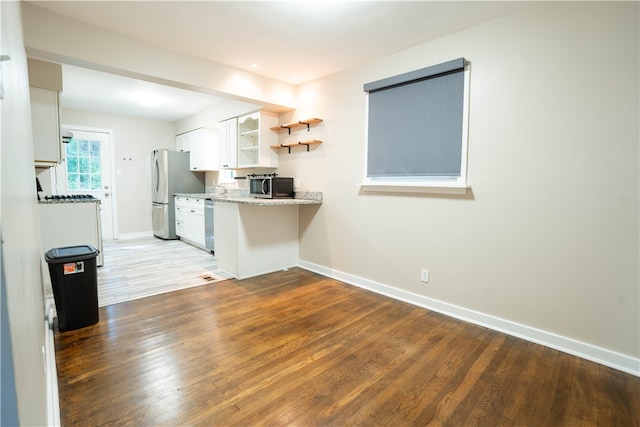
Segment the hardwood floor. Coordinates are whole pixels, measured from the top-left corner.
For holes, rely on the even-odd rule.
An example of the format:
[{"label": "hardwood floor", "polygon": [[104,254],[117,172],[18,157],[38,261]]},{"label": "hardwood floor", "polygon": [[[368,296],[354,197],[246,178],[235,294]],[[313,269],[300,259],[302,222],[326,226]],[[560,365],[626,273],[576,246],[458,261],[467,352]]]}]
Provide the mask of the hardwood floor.
[{"label": "hardwood floor", "polygon": [[55,335],[62,426],[154,426],[167,425],[236,426],[270,425],[321,426],[405,426],[428,425],[459,426],[639,426],[640,378],[538,345],[469,324],[296,268],[241,281],[229,280],[100,308],[100,322],[94,326]]}]

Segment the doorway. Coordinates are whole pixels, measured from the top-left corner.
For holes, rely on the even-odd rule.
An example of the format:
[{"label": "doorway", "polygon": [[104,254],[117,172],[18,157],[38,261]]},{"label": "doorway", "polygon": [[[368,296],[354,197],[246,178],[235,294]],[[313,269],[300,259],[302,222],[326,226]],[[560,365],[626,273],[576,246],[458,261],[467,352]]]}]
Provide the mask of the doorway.
[{"label": "doorway", "polygon": [[115,212],[115,196],[112,175],[112,132],[78,127],[64,126],[73,133],[73,138],[67,143],[63,143],[63,160],[55,169],[55,180],[58,194],[89,194],[101,201],[101,229],[103,239],[110,240],[117,237],[117,222]]}]

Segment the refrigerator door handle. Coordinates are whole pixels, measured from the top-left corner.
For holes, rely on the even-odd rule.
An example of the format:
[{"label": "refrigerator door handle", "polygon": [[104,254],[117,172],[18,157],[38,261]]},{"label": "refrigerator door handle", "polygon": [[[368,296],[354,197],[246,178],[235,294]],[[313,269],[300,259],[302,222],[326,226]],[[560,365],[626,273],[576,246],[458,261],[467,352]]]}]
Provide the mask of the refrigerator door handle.
[{"label": "refrigerator door handle", "polygon": [[159,187],[159,175],[160,171],[159,170],[158,155],[157,151],[154,151],[153,154],[153,185],[154,195],[156,196],[158,195]]}]

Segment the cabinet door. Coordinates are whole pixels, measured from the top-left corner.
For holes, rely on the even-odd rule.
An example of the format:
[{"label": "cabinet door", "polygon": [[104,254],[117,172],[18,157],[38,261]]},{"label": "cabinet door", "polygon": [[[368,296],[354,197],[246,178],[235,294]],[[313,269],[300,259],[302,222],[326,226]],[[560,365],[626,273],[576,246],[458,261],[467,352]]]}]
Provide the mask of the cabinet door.
[{"label": "cabinet door", "polygon": [[176,150],[181,151],[190,152],[190,170],[195,171],[219,170],[218,150],[215,129],[200,128],[176,136]]},{"label": "cabinet door", "polygon": [[54,166],[62,160],[61,147],[58,92],[53,90],[31,87],[30,91],[34,153],[34,159],[37,166],[49,167]]},{"label": "cabinet door", "polygon": [[201,151],[202,153],[202,162],[201,167],[205,170],[219,170],[219,150],[218,146],[219,144],[217,132],[217,129],[204,128],[203,131]]},{"label": "cabinet door", "polygon": [[185,236],[185,226],[184,221],[180,221],[176,219],[175,223],[176,235],[176,236],[183,237]]},{"label": "cabinet door", "polygon": [[203,209],[192,209],[189,220],[190,231],[191,239],[198,245],[204,247],[205,245],[205,234],[204,213]]},{"label": "cabinet door", "polygon": [[204,199],[187,199],[188,205],[185,209],[184,216],[184,233],[182,237],[199,246],[204,247],[205,243],[204,216]]},{"label": "cabinet door", "polygon": [[190,169],[193,171],[197,171],[218,170],[219,166],[218,155],[218,150],[216,136],[216,129],[200,128],[188,133],[190,136],[190,144],[191,148],[190,157]]},{"label": "cabinet door", "polygon": [[233,118],[219,123],[218,129],[219,149],[219,169],[233,169],[237,168],[237,128],[238,118]]},{"label": "cabinet door", "polygon": [[202,145],[203,141],[202,133],[202,129],[197,129],[187,133],[190,148],[190,169],[193,171],[204,170],[203,165],[203,154]]},{"label": "cabinet door", "polygon": [[181,134],[176,136],[176,150],[182,152],[189,152],[190,150],[189,141],[189,137],[187,133],[183,134]]},{"label": "cabinet door", "polygon": [[179,196],[174,196],[175,204],[174,202],[175,216],[175,221],[176,235],[182,238],[185,234],[185,230],[184,223],[186,215],[186,210],[184,204],[185,203],[183,198]]}]

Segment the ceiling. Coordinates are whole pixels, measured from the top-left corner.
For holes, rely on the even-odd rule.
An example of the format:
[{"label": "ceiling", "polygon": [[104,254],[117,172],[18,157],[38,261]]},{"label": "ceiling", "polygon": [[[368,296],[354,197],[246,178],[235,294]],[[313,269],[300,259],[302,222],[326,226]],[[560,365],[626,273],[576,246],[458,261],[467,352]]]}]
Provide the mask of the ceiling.
[{"label": "ceiling", "polygon": [[[203,58],[291,84],[301,83],[340,71],[479,24],[527,7],[531,2],[497,1],[493,2],[475,1],[300,1],[29,1],[35,5],[72,18],[136,37],[155,45]],[[176,121],[224,100],[212,96],[65,65],[63,69],[64,85],[61,101],[63,108],[85,109]],[[166,102],[155,106],[145,106],[131,100],[132,93],[157,91]]]}]

